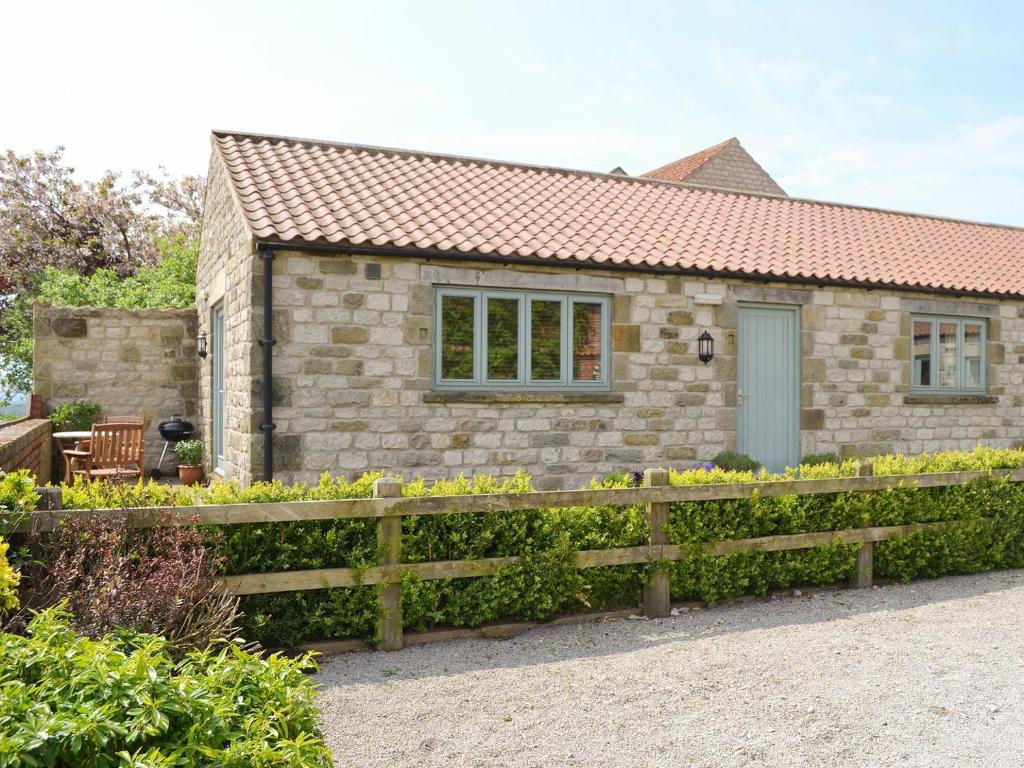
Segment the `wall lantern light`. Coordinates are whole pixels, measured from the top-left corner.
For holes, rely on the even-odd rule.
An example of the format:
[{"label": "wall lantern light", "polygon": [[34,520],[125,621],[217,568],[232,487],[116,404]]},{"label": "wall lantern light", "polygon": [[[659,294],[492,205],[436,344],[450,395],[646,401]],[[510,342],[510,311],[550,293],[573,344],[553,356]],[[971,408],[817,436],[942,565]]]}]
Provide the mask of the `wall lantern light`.
[{"label": "wall lantern light", "polygon": [[200,331],[196,339],[197,345],[197,353],[200,358],[204,359],[208,356],[207,336],[205,331]]},{"label": "wall lantern light", "polygon": [[698,338],[698,357],[700,361],[706,365],[714,358],[714,340],[707,330],[704,330]]}]

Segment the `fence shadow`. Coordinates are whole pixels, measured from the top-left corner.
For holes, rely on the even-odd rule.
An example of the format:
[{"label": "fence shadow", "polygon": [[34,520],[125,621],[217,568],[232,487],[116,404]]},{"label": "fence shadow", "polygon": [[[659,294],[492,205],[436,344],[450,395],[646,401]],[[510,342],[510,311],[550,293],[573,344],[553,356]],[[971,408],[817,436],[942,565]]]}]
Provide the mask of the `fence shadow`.
[{"label": "fence shadow", "polygon": [[[543,625],[507,640],[487,639],[462,639],[412,646],[398,652],[357,652],[323,658],[319,682],[327,687],[376,684],[389,680],[447,677],[466,673],[559,663],[575,659],[607,657],[696,640],[802,625],[839,622],[878,612],[904,613],[925,606],[974,600],[1001,591],[1024,588],[1024,569],[988,572],[966,576],[950,576],[860,590],[826,589],[793,596],[736,601],[697,610],[688,610],[670,618],[649,620],[611,619],[581,624]],[[836,632],[836,648],[843,647],[843,634]]]}]

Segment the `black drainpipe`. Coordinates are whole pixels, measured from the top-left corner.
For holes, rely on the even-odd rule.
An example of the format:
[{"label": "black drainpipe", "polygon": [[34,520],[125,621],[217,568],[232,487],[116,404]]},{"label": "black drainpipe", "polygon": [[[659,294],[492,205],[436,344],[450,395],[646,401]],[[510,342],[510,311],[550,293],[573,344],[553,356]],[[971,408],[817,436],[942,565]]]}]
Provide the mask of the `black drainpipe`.
[{"label": "black drainpipe", "polygon": [[273,478],[273,432],[277,425],[273,421],[273,381],[272,376],[273,348],[274,342],[272,328],[273,303],[272,284],[274,252],[268,245],[260,244],[259,251],[263,260],[263,328],[262,337],[259,342],[263,351],[263,418],[261,426],[264,438],[263,480],[270,482]]}]

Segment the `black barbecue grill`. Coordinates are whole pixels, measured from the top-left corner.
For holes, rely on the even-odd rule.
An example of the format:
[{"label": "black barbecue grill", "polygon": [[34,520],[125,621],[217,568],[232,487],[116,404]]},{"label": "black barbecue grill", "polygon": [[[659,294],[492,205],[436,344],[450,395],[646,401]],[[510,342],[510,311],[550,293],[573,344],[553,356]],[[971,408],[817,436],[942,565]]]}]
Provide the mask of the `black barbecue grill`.
[{"label": "black barbecue grill", "polygon": [[191,422],[185,421],[178,415],[174,415],[171,420],[163,422],[158,425],[158,431],[165,441],[158,464],[150,473],[151,477],[158,480],[162,475],[162,467],[168,448],[182,441],[190,439],[195,435],[195,427]]}]

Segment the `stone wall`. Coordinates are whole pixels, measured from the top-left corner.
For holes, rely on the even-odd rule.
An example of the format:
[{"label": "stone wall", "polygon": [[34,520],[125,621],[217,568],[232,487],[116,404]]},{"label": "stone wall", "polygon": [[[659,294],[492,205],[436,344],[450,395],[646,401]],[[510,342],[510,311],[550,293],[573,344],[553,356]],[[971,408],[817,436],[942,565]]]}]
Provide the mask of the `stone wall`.
[{"label": "stone wall", "polygon": [[40,485],[49,482],[52,474],[52,455],[51,422],[47,419],[24,418],[0,425],[0,471],[11,472],[18,469],[29,469]]},{"label": "stone wall", "polygon": [[[522,268],[280,251],[275,262],[275,470],[283,481],[314,481],[321,471],[354,475],[373,468],[434,477],[476,472],[507,474],[526,468],[541,488],[578,486],[611,470],[636,470],[659,465],[682,466],[736,446],[736,322],[740,302],[799,305],[802,331],[801,444],[803,454],[837,450],[846,455],[972,447],[978,442],[1007,446],[1021,441],[1024,374],[1018,366],[1024,345],[1008,343],[1024,333],[1019,304],[927,298],[933,310],[951,314],[980,313],[989,318],[989,396],[952,402],[923,400],[909,394],[909,312],[920,311],[920,295],[838,288],[802,289],[789,286],[590,270]],[[445,284],[595,292],[613,295],[613,391],[593,394],[432,392],[431,357],[433,286]],[[696,338],[706,328],[718,342],[714,361],[706,367],[696,359]],[[383,279],[366,278],[366,263],[380,262]],[[697,303],[701,296],[721,297],[720,306]],[[255,417],[250,423],[249,440],[259,440]],[[251,326],[249,344],[255,349],[257,335]]]},{"label": "stone wall", "polygon": [[[802,312],[803,352],[810,365],[805,377],[805,415],[811,423],[804,426],[804,452],[827,450],[850,456],[896,452],[915,453],[955,448],[969,449],[980,443],[1007,447],[1021,444],[1024,434],[1024,368],[1024,346],[1016,341],[1024,337],[1023,303],[934,298],[880,291],[822,290],[813,292],[813,303]],[[911,313],[954,315],[987,318],[987,394],[978,396],[911,395]]]},{"label": "stone wall", "polygon": [[[157,430],[157,425],[175,414],[193,422],[197,417],[197,392],[196,315],[194,310],[158,309],[119,309],[36,305],[33,309],[34,359],[34,392],[42,397],[44,414],[60,403],[81,400],[97,402],[106,416],[142,416],[146,421],[146,467],[154,467],[164,443]],[[167,468],[174,466],[168,458]]]},{"label": "stone wall", "polygon": [[[211,309],[222,301],[225,308],[225,463],[227,475],[247,484],[259,472],[261,439],[259,429],[260,411],[254,408],[253,387],[261,368],[262,353],[257,344],[262,316],[262,299],[261,270],[256,262],[252,239],[233,196],[223,165],[217,152],[212,152],[204,214],[204,224],[197,269],[197,314],[199,327],[210,336]],[[209,472],[212,427],[211,406],[212,355],[200,363],[199,392],[199,426],[206,437],[206,459]]]},{"label": "stone wall", "polygon": [[686,177],[684,183],[763,194],[785,195],[784,191],[739,143],[734,138],[723,150]]}]

